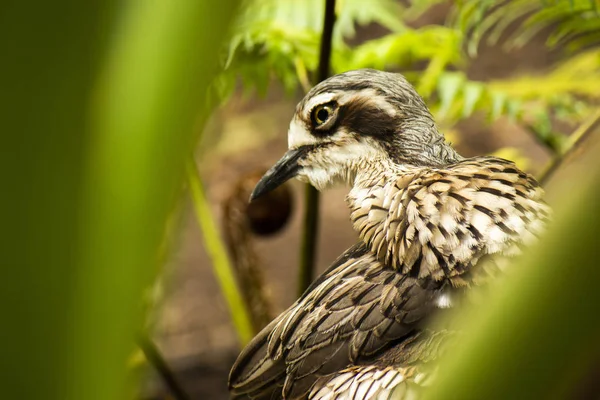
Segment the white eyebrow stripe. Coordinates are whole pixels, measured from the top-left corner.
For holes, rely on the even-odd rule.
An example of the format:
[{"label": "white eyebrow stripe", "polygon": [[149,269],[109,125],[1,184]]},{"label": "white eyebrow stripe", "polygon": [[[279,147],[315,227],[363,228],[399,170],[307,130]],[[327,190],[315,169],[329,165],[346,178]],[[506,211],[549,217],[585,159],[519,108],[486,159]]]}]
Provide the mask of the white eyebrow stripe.
[{"label": "white eyebrow stripe", "polygon": [[320,94],[309,100],[304,107],[303,112],[306,118],[309,118],[311,112],[314,107],[320,104],[324,104],[330,102],[334,99],[336,100],[338,104],[343,105],[350,102],[355,99],[362,98],[366,99],[371,103],[375,105],[392,117],[396,116],[398,110],[392,105],[378,92],[374,89],[363,89],[361,90],[352,90],[334,93],[328,92]]},{"label": "white eyebrow stripe", "polygon": [[326,92],[328,93],[323,93],[316,96],[308,101],[304,107],[303,113],[304,112],[305,112],[307,117],[308,117],[312,109],[317,105],[327,103],[331,101],[336,97],[336,93]]}]

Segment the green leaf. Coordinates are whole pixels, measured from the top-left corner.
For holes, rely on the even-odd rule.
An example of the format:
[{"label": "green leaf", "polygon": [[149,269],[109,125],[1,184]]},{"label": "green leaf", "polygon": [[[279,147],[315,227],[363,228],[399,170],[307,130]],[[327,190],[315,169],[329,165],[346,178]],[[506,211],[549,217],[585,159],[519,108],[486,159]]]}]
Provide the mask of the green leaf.
[{"label": "green leaf", "polygon": [[473,82],[467,82],[464,86],[464,96],[462,116],[464,118],[470,116],[473,112],[478,101],[481,99],[484,89],[483,85],[479,83]]},{"label": "green leaf", "polygon": [[441,105],[439,112],[439,114],[442,118],[450,109],[462,85],[465,81],[464,75],[457,73],[445,73],[441,78],[438,83],[437,89],[440,97]]},{"label": "green leaf", "polygon": [[0,305],[3,318],[2,363],[2,399],[119,400],[139,397],[132,392],[138,383],[126,364],[135,347],[135,338],[144,321],[143,295],[160,269],[161,245],[168,219],[181,189],[185,156],[195,144],[195,125],[208,87],[217,70],[218,46],[223,40],[237,2],[224,0],[218,6],[210,2],[187,0],[163,0],[134,2],[74,1],[59,0],[32,5],[14,0],[0,4],[0,45],[4,61],[0,65],[2,131],[14,133],[2,139],[6,150],[0,160],[3,186],[3,258],[2,301]]},{"label": "green leaf", "polygon": [[[455,25],[465,32],[471,33],[466,46],[472,53],[484,36],[487,43],[496,43],[502,34],[506,34],[505,48],[520,47],[527,43],[535,36],[551,25],[554,29],[548,42],[549,46],[563,45],[560,40],[577,40],[582,34],[595,32],[600,17],[597,11],[597,2],[593,0],[576,0],[549,2],[542,2],[535,0],[515,0],[503,2],[494,2],[474,0],[467,0],[459,3],[453,19]],[[508,33],[508,26],[513,27],[518,23],[517,28]],[[597,39],[592,43],[599,43]],[[587,24],[583,21],[592,21]]]},{"label": "green leaf", "polygon": [[492,98],[491,119],[494,120],[498,119],[501,115],[506,105],[506,100],[507,98],[505,93],[499,92],[495,92],[491,94]]},{"label": "green leaf", "polygon": [[522,111],[522,103],[520,100],[516,99],[511,99],[506,103],[507,115],[507,116],[511,122],[515,122],[520,118]]},{"label": "green leaf", "polygon": [[187,163],[187,181],[198,223],[201,228],[206,249],[211,259],[214,273],[229,308],[230,314],[238,336],[239,343],[243,346],[251,340],[255,333],[252,327],[250,313],[238,289],[235,274],[219,232],[206,196],[203,185],[193,159]]}]

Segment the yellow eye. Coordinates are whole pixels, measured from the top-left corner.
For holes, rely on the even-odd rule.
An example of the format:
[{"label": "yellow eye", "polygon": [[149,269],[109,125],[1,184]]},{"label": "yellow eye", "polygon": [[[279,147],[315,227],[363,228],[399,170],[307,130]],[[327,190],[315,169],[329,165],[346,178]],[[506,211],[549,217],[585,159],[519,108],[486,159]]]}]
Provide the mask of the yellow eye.
[{"label": "yellow eye", "polygon": [[333,107],[328,104],[322,104],[324,105],[319,105],[314,108],[311,114],[312,121],[315,126],[319,126],[322,125],[330,119],[333,114]]}]

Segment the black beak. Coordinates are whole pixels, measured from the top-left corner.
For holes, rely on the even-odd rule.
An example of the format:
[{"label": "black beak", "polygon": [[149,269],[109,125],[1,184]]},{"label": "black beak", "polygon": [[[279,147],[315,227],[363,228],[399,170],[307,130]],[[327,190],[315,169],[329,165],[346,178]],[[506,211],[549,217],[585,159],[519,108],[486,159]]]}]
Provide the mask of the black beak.
[{"label": "black beak", "polygon": [[305,145],[294,149],[290,149],[273,167],[269,169],[256,185],[250,197],[250,202],[263,195],[275,189],[290,179],[296,176],[301,167],[298,163],[302,158],[313,146]]}]

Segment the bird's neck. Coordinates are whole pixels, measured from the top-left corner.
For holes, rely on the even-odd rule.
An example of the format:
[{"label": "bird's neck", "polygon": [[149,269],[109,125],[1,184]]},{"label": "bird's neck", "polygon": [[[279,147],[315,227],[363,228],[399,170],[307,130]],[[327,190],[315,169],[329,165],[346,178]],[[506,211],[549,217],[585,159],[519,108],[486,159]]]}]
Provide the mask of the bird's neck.
[{"label": "bird's neck", "polygon": [[398,245],[396,236],[393,231],[400,224],[406,223],[400,214],[403,208],[402,204],[410,190],[410,185],[430,168],[395,164],[393,161],[382,160],[371,164],[356,173],[354,184],[346,199],[347,203],[351,210],[351,220],[353,227],[358,233],[361,239],[376,256],[385,263],[390,263],[388,259]]},{"label": "bird's neck", "polygon": [[[370,234],[379,228],[388,220],[393,207],[398,207],[398,202],[396,197],[401,195],[415,178],[423,171],[424,167],[401,165],[387,159],[370,162],[357,171],[352,187],[346,198],[347,203],[351,210],[351,219],[355,229],[366,243],[371,243]],[[376,253],[378,249],[371,249]]]},{"label": "bird's neck", "polygon": [[[410,195],[411,187],[423,174],[447,167],[464,159],[447,143],[437,131],[433,138],[425,148],[420,149],[416,146],[412,147],[413,154],[408,154],[407,158],[401,156],[397,158],[389,157],[384,157],[367,161],[353,169],[353,174],[350,173],[348,182],[352,188],[346,199],[351,211],[351,218],[354,228],[362,239],[369,247],[371,251],[386,260],[390,254],[388,247],[397,247],[396,236],[387,232],[399,223],[406,195]],[[418,163],[408,163],[406,159],[418,160]]]},{"label": "bird's neck", "polygon": [[406,184],[418,173],[425,167],[403,164],[399,164],[387,158],[383,158],[370,161],[360,165],[355,171],[351,181],[349,183],[352,188],[347,201],[351,201],[352,195],[360,192],[369,191],[373,191],[378,193],[378,188],[384,186],[389,182],[394,182],[406,180]]},{"label": "bird's neck", "polygon": [[460,161],[462,158],[445,139],[443,134],[439,132],[430,113],[426,109],[424,113],[417,115],[415,111],[415,116],[401,120],[393,134],[388,136],[392,139],[384,144],[390,158],[397,164],[408,164],[433,167],[442,167]]}]

